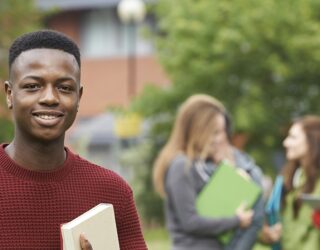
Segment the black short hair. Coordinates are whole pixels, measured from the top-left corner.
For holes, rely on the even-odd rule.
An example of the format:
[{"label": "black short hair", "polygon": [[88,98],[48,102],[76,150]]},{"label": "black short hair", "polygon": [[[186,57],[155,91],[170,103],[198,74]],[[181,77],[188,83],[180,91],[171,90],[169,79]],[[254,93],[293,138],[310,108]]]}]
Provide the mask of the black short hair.
[{"label": "black short hair", "polygon": [[22,52],[33,49],[41,48],[56,49],[61,50],[70,54],[74,56],[80,68],[81,66],[80,51],[78,47],[72,39],[61,33],[56,31],[50,30],[42,30],[38,31],[27,33],[17,38],[12,44],[9,50],[9,71],[14,61]]}]

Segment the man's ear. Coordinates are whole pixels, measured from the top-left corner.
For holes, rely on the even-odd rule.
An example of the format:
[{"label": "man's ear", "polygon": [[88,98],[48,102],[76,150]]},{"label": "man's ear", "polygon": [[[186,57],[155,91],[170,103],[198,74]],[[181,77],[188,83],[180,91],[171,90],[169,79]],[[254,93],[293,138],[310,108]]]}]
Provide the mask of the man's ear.
[{"label": "man's ear", "polygon": [[6,100],[8,108],[11,109],[12,109],[13,105],[12,98],[12,84],[8,81],[6,81],[4,82],[5,86]]},{"label": "man's ear", "polygon": [[80,102],[83,92],[83,87],[84,86],[80,85],[79,94],[79,99],[77,105],[77,110],[78,112]]},{"label": "man's ear", "polygon": [[79,94],[79,101],[81,99],[83,92],[83,85],[80,85]]}]

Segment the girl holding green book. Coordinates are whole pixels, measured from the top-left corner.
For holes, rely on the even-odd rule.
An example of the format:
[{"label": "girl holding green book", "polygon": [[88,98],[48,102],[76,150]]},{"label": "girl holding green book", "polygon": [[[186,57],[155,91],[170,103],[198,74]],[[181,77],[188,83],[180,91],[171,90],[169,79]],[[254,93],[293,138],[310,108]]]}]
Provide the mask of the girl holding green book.
[{"label": "girl holding green book", "polygon": [[[261,195],[257,200],[253,208],[246,210],[242,205],[232,216],[220,218],[200,216],[195,205],[197,196],[214,173],[216,167],[222,160],[226,160],[234,166],[242,170],[255,182],[260,186],[261,172],[249,156],[231,146],[230,141],[230,120],[223,105],[219,101],[208,95],[194,95],[187,99],[180,107],[169,139],[161,151],[155,163],[153,176],[156,189],[165,200],[165,207],[166,223],[172,242],[172,250],[220,250],[224,249],[241,250],[250,250],[255,242],[263,221],[263,203]],[[225,245],[220,241],[221,235],[234,230],[234,235],[229,244]],[[222,195],[225,190],[221,190]]]}]

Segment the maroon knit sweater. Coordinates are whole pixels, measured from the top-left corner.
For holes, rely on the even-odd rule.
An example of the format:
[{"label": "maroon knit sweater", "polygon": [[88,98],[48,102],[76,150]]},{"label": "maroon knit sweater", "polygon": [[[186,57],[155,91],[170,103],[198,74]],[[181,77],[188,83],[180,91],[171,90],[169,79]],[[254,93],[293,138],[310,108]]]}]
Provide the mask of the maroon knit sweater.
[{"label": "maroon knit sweater", "polygon": [[92,164],[67,150],[67,158],[64,164],[57,170],[53,172],[36,172],[27,170],[17,165],[4,151],[5,145],[0,145],[0,249],[39,249],[43,250],[60,249],[60,224],[70,221],[99,203],[111,203],[114,207],[118,233],[121,250],[142,250],[147,249],[141,231],[139,220],[134,203],[131,189],[123,179],[113,172]]}]

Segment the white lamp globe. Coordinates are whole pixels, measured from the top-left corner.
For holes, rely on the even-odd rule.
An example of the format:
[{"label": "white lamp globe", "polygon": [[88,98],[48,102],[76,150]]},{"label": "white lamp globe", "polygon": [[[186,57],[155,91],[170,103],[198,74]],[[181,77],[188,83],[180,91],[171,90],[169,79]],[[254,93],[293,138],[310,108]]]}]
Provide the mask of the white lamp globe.
[{"label": "white lamp globe", "polygon": [[145,6],[144,2],[141,0],[121,0],[117,8],[118,14],[122,22],[127,23],[133,22],[136,23],[141,22],[144,18],[146,13]]}]

